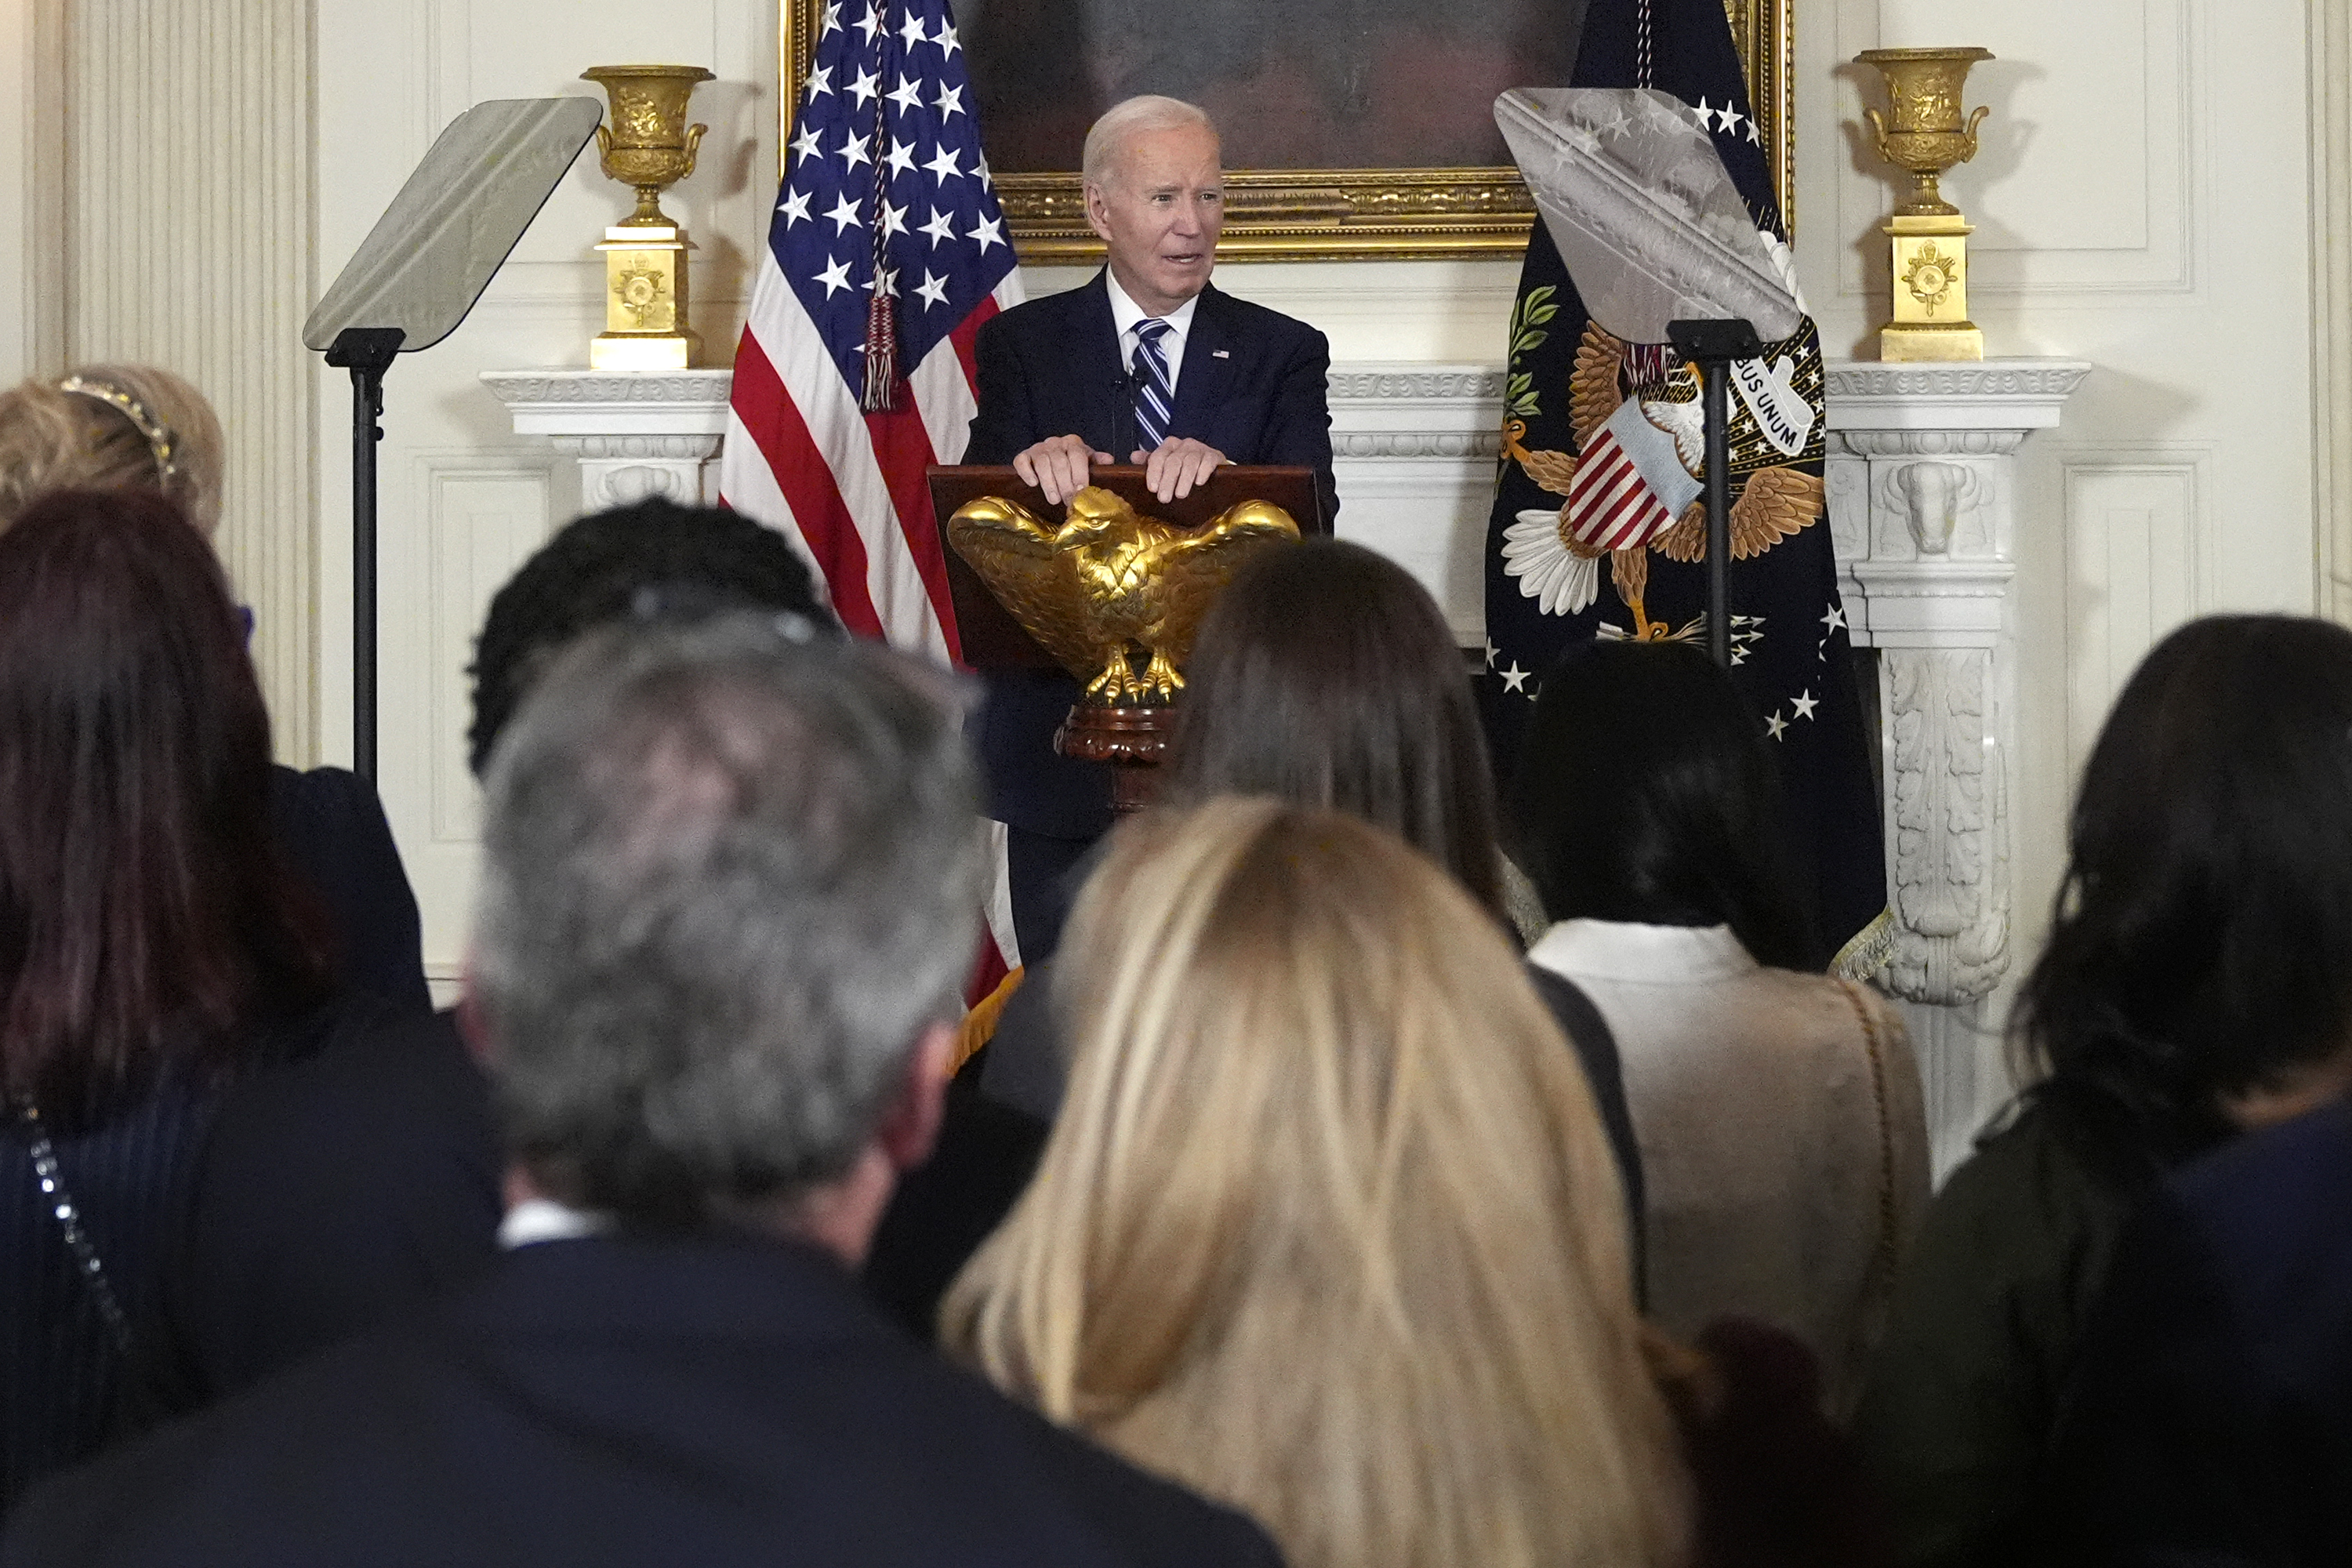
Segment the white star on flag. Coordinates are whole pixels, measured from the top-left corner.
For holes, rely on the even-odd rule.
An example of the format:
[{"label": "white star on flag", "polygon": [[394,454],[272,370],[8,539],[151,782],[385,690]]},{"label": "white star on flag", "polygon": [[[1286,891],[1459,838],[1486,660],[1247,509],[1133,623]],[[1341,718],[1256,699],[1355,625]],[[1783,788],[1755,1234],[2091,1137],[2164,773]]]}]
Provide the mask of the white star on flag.
[{"label": "white star on flag", "polygon": [[916,292],[925,302],[925,309],[946,304],[947,280],[927,271],[923,282],[917,287]]},{"label": "white star on flag", "polygon": [[1808,689],[1797,698],[1792,700],[1790,705],[1795,717],[1809,720],[1814,717],[1813,710],[1819,705],[1820,700],[1814,699]]},{"label": "white star on flag", "polygon": [[898,105],[904,110],[911,111],[920,107],[920,86],[919,79],[912,77],[904,77],[887,96],[890,101]]},{"label": "white star on flag", "polygon": [[849,289],[847,262],[835,258],[832,264],[820,274],[817,280],[825,287],[828,298],[835,292]]},{"label": "white star on flag", "polygon": [[922,166],[933,175],[935,179],[943,182],[948,179],[963,177],[963,172],[959,166],[959,158],[955,150],[942,143],[932,160]]},{"label": "white star on flag", "polygon": [[784,220],[788,227],[793,224],[810,219],[809,205],[810,197],[808,193],[788,191],[779,208],[779,214]]},{"label": "white star on flag", "polygon": [[1768,719],[1766,727],[1769,737],[1777,742],[1781,741],[1789,724],[1777,710]]},{"label": "white star on flag", "polygon": [[849,86],[848,92],[856,97],[860,109],[871,102],[878,95],[880,78],[877,72],[861,68],[856,78]]},{"label": "white star on flag", "polygon": [[929,237],[934,249],[940,243],[953,241],[956,237],[952,229],[953,214],[935,207],[930,221],[919,227],[919,231]]},{"label": "white star on flag", "polygon": [[845,191],[834,208],[823,216],[836,223],[836,236],[845,232],[849,226],[863,226],[863,217],[857,204],[852,201]]},{"label": "white star on flag", "polygon": [[1501,672],[1505,691],[1533,695],[1525,691],[1525,684],[1532,673],[1521,668],[1515,659]]},{"label": "white star on flag", "polygon": [[831,70],[830,67],[812,71],[808,79],[805,94],[806,100],[812,102],[818,96],[832,93],[834,89],[830,81]]}]

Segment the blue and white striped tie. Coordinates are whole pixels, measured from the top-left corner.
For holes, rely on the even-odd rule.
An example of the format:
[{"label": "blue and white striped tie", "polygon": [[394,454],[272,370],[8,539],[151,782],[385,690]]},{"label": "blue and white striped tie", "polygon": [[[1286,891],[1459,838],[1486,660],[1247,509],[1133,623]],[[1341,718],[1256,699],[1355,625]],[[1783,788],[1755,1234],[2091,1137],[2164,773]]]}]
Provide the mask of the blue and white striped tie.
[{"label": "blue and white striped tie", "polygon": [[1139,448],[1149,455],[1165,440],[1172,412],[1172,395],[1160,340],[1172,329],[1165,320],[1150,318],[1139,321],[1134,329],[1138,342],[1131,366],[1136,384],[1135,412]]}]

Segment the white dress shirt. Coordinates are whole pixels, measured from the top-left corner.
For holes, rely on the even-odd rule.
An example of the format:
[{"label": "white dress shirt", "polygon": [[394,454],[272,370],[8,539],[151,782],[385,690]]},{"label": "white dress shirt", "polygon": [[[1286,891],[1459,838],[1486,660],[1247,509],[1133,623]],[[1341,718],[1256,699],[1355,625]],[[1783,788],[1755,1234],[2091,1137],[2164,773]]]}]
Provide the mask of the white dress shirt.
[{"label": "white dress shirt", "polygon": [[[1105,275],[1122,368],[1132,368],[1139,342],[1135,329],[1140,321],[1150,318],[1122,289],[1114,274],[1107,268]],[[1167,369],[1168,388],[1172,399],[1179,380],[1189,329],[1198,300],[1197,294],[1159,320],[1166,321],[1171,330],[1160,338],[1159,346]]]}]

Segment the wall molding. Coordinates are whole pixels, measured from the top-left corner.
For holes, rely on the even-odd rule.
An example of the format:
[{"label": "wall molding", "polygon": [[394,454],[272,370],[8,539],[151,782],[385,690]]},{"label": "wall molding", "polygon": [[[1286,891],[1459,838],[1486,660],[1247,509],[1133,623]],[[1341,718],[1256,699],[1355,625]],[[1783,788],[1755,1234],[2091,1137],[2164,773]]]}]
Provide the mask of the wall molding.
[{"label": "wall molding", "polygon": [[2322,614],[2352,622],[2352,250],[2343,240],[2352,230],[2352,18],[2339,0],[2307,0],[2308,77],[2312,116],[2310,241],[2312,300],[2313,474],[2317,602]]}]

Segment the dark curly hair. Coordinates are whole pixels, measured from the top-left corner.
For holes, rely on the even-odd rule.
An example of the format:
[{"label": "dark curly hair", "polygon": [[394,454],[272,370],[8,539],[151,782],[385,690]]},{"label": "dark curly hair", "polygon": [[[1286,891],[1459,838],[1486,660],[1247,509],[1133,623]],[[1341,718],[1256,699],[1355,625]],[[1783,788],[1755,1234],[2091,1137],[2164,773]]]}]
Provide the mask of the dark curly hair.
[{"label": "dark curly hair", "polygon": [[1544,679],[1528,727],[1509,800],[1511,847],[1539,890],[1547,916],[1674,925],[1727,925],[1759,963],[1799,971],[1823,968],[1788,845],[1778,773],[1762,724],[1727,672],[1688,645],[1595,641],[1573,647]]},{"label": "dark curly hair", "polygon": [[782,534],[728,509],[683,507],[660,498],[582,518],[563,529],[525,563],[492,598],[476,648],[469,765],[478,777],[487,770],[496,742],[520,704],[561,649],[586,631],[627,615],[667,620],[698,619],[721,610],[744,608],[793,610],[837,629],[805,562]]},{"label": "dark curly hair", "polygon": [[2069,858],[2047,944],[2021,994],[2018,1035],[2030,1066],[2048,1074],[2033,1093],[2085,1135],[2084,1152],[2139,1174],[2167,1165],[2227,1136],[2222,1097],[2274,1083],[2286,1070],[2336,1056],[2352,1043],[2352,631],[2321,620],[2279,616],[2227,616],[2194,621],[2164,638],[2137,668],[2118,699],[2088,760],[2069,825]]}]

